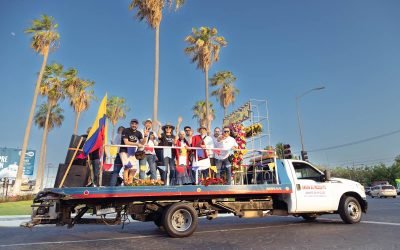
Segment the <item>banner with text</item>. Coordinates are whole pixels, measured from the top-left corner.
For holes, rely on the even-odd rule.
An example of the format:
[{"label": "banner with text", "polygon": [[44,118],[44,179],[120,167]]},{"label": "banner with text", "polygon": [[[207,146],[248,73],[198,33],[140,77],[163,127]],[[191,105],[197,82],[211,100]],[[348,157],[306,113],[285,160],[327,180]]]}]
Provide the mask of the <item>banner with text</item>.
[{"label": "banner with text", "polygon": [[240,123],[250,118],[250,114],[251,108],[250,102],[248,102],[241,107],[224,118],[223,123],[224,126],[228,126],[231,124],[236,123]]},{"label": "banner with text", "polygon": [[[0,179],[5,177],[10,178],[15,178],[17,174],[19,159],[20,159],[21,149],[9,148],[0,148]],[[35,160],[36,152],[35,150],[27,150],[24,163],[23,175],[28,176],[33,175]]]}]

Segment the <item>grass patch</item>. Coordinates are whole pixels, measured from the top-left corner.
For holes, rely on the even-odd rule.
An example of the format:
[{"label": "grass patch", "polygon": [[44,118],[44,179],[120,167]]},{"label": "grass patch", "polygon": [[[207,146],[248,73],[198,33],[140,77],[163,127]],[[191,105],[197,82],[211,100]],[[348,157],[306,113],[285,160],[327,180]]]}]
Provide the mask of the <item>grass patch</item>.
[{"label": "grass patch", "polygon": [[7,202],[0,203],[0,216],[5,215],[30,215],[32,212],[31,206],[32,204],[32,200],[25,200],[27,201]]}]

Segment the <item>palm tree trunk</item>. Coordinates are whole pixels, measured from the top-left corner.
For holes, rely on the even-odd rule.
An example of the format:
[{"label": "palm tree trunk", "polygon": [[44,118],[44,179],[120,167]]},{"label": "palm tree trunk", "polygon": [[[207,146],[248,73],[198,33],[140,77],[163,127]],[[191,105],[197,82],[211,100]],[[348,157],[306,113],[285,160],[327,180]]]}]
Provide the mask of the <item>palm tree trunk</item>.
[{"label": "palm tree trunk", "polygon": [[209,118],[209,107],[208,90],[209,85],[208,82],[208,69],[206,69],[205,72],[205,85],[206,101],[206,117],[207,131],[210,131]]},{"label": "palm tree trunk", "polygon": [[[113,123],[112,130],[112,137],[111,138],[112,144],[115,144],[114,140],[115,136],[115,126]],[[108,143],[107,141],[106,143]]]},{"label": "palm tree trunk", "polygon": [[80,113],[82,112],[76,112],[75,117],[74,129],[73,134],[76,135],[77,135],[78,128],[78,124],[80,116]]},{"label": "palm tree trunk", "polygon": [[227,109],[228,108],[224,107],[224,119],[226,117],[227,113]]},{"label": "palm tree trunk", "polygon": [[37,99],[39,92],[39,88],[40,86],[47,61],[49,52],[49,47],[47,47],[44,51],[44,55],[42,64],[37,80],[35,88],[34,95],[32,102],[31,108],[28,119],[26,128],[22,147],[20,157],[19,165],[17,173],[16,180],[13,191],[15,195],[19,195],[20,191],[20,188],[22,180],[23,168],[24,164],[25,156],[27,149],[30,133],[31,128],[34,114],[36,106]]},{"label": "palm tree trunk", "polygon": [[155,130],[156,123],[158,114],[158,92],[159,72],[159,25],[155,30],[155,62],[154,81],[154,87],[153,106],[153,130]]},{"label": "palm tree trunk", "polygon": [[43,132],[41,147],[41,152],[39,160],[38,168],[36,178],[35,189],[35,193],[39,192],[41,190],[44,176],[44,172],[45,160],[44,161],[45,155],[45,150],[47,141],[48,129],[49,120],[52,106],[48,102],[48,108],[46,116],[45,124]]}]

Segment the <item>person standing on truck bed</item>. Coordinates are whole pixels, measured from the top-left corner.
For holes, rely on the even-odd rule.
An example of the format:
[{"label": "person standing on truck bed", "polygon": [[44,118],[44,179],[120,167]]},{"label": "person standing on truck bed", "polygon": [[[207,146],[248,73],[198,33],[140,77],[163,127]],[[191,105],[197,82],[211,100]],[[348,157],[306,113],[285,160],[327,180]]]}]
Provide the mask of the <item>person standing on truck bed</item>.
[{"label": "person standing on truck bed", "polygon": [[[200,178],[207,178],[210,170],[209,169],[211,166],[210,158],[210,153],[212,153],[212,150],[201,149],[197,149],[195,150],[194,151],[194,160],[195,158],[193,165],[194,166],[200,167]],[[199,134],[192,137],[192,147],[210,148],[214,148],[214,144],[212,139],[211,137],[207,135],[207,128],[204,126],[202,124],[198,130]]]},{"label": "person standing on truck bed", "polygon": [[[146,167],[146,162],[148,163],[149,167],[150,179],[152,180],[156,180],[157,178],[156,157],[155,150],[153,147],[158,145],[157,139],[155,137],[156,133],[152,130],[152,120],[149,118],[143,122],[144,127],[143,130],[144,141],[143,142],[145,146],[145,158],[141,160],[139,160],[140,171],[140,176],[143,169],[144,172]],[[142,177],[141,175],[140,179],[144,179],[144,173]]]},{"label": "person standing on truck bed", "polygon": [[175,149],[176,153],[176,178],[175,183],[178,185],[183,185],[192,184],[192,179],[189,177],[188,172],[189,161],[188,158],[188,151],[190,151],[186,148],[189,147],[189,144],[185,138],[185,132],[181,130],[178,134],[178,138],[175,143],[176,147],[180,147]]},{"label": "person standing on truck bed", "polygon": [[[174,181],[176,176],[175,165],[175,158],[176,150],[172,150],[171,148],[164,148],[163,151],[163,163],[165,167],[165,170],[163,174],[162,179],[166,184],[167,185],[174,185]],[[176,139],[174,133],[173,135],[174,126],[168,123],[162,127],[160,123],[161,130],[159,130],[158,136],[159,142],[159,146],[164,146],[169,147],[174,146],[174,143]],[[160,133],[162,129],[163,133]],[[168,178],[168,174],[169,172],[169,176]]]},{"label": "person standing on truck bed", "polygon": [[231,183],[231,179],[232,175],[231,170],[231,163],[229,160],[229,156],[234,153],[231,151],[238,148],[238,145],[235,139],[229,135],[231,132],[229,127],[224,127],[223,130],[223,134],[218,138],[216,148],[221,148],[221,150],[218,155],[217,153],[216,156],[217,161],[216,164],[218,173],[216,174],[217,178],[220,178],[221,173],[220,175],[222,169],[224,169],[226,173],[227,183],[229,186]]},{"label": "person standing on truck bed", "polygon": [[121,145],[125,145],[136,146],[136,148],[130,147],[120,147],[120,157],[124,167],[124,185],[128,185],[132,184],[134,175],[137,171],[137,161],[135,157],[135,153],[138,148],[143,146],[141,143],[143,143],[143,136],[141,132],[137,130],[139,123],[137,119],[132,119],[130,123],[130,127],[125,129],[122,134]]},{"label": "person standing on truck bed", "polygon": [[[210,137],[212,138],[214,147],[217,147],[214,145],[217,145],[218,139],[221,134],[221,129],[219,127],[215,127],[214,132],[214,134]],[[209,156],[211,157],[210,158],[211,166],[216,166],[216,155],[215,150],[212,150],[213,154]]]},{"label": "person standing on truck bed", "polygon": [[[116,186],[117,184],[117,180],[122,167],[122,163],[121,159],[119,155],[119,148],[118,148],[116,157],[114,161],[113,168],[113,172],[110,181],[110,186]],[[122,134],[125,128],[123,126],[119,126],[121,127],[118,127],[117,134],[113,140],[112,143],[114,145],[119,145],[123,142],[121,142],[122,138]]]}]

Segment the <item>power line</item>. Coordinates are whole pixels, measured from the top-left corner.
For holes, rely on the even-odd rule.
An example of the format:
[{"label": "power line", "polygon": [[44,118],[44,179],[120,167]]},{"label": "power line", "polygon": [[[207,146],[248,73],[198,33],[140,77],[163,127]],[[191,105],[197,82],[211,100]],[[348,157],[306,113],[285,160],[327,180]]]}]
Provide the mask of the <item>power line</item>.
[{"label": "power line", "polygon": [[398,130],[397,130],[387,133],[372,137],[356,141],[338,145],[334,146],[327,147],[318,149],[308,150],[308,152],[316,152],[330,150],[345,147],[349,146],[366,142],[388,136],[395,134],[400,133],[400,129]]},{"label": "power line", "polygon": [[393,163],[395,158],[396,157],[392,157],[388,158],[373,159],[367,160],[356,160],[350,161],[352,160],[346,161],[342,161],[341,163],[337,163],[335,164],[342,165],[362,165],[371,164],[388,163]]}]

